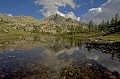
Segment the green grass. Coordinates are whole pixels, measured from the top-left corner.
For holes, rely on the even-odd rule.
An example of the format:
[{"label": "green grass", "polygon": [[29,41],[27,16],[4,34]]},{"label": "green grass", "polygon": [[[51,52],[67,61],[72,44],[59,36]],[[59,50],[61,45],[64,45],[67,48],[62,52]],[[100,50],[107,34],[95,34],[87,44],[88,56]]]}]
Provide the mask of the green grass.
[{"label": "green grass", "polygon": [[19,36],[25,36],[29,34],[30,33],[25,32],[27,33],[24,33],[20,32],[22,33],[16,32],[13,32],[9,33],[0,33],[0,38],[13,38]]},{"label": "green grass", "polygon": [[101,39],[104,40],[108,40],[116,42],[120,42],[120,34],[111,34],[106,36],[102,36],[96,37]]},{"label": "green grass", "polygon": [[89,37],[96,36],[96,33],[94,32],[88,32],[84,33],[79,33],[75,34],[75,37]]},{"label": "green grass", "polygon": [[[96,32],[85,32],[83,33],[74,33],[76,34],[72,33],[74,34],[69,33],[65,33],[59,34],[60,35],[59,36],[70,37],[81,37],[85,38],[89,37],[93,37],[97,35]],[[55,35],[56,36],[58,36],[59,35]]]},{"label": "green grass", "polygon": [[0,33],[0,38],[10,38],[14,37],[12,38],[19,36],[26,37],[24,36],[33,35],[50,35],[57,36],[70,37],[84,38],[89,38],[90,37],[95,38],[99,38],[103,40],[107,40],[110,41],[108,40],[116,42],[120,42],[120,34],[112,34],[105,36],[99,36],[100,34],[96,32],[90,32],[80,33],[72,34],[72,35],[68,33],[69,34],[65,33],[67,34],[60,34],[62,35],[58,34],[54,35],[53,34],[45,33],[44,34],[40,33],[32,33],[32,34],[28,32],[20,32],[14,31],[10,33]]},{"label": "green grass", "polygon": [[95,38],[99,38],[103,40],[113,41],[116,42],[120,42],[120,34],[112,34],[105,36],[100,36],[100,34],[98,33],[92,32],[88,32],[90,33],[81,33],[75,34],[75,37],[87,37],[85,38],[90,37]]}]

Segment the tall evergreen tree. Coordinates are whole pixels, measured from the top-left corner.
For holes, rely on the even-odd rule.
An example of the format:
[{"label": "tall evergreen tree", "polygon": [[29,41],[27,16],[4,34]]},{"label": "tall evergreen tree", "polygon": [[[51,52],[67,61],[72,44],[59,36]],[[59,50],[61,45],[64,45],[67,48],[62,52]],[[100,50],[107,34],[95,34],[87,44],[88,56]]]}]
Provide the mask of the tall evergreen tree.
[{"label": "tall evergreen tree", "polygon": [[114,18],[115,20],[116,23],[119,19],[119,17],[118,13],[117,13]]},{"label": "tall evergreen tree", "polygon": [[115,19],[113,18],[112,17],[110,24],[111,24],[115,23]]},{"label": "tall evergreen tree", "polygon": [[88,26],[88,30],[91,31],[92,31],[92,30],[94,26],[94,24],[92,20],[90,20]]}]

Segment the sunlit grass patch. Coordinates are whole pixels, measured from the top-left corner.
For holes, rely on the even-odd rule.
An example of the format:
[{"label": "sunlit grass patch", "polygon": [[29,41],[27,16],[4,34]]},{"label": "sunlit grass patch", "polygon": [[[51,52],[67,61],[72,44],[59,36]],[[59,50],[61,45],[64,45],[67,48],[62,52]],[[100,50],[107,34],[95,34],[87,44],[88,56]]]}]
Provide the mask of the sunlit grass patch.
[{"label": "sunlit grass patch", "polygon": [[86,37],[95,36],[97,34],[94,32],[88,32],[84,33],[78,33],[74,35],[77,37]]},{"label": "sunlit grass patch", "polygon": [[100,36],[96,38],[99,38],[105,40],[110,40],[116,42],[120,42],[120,34],[112,34],[105,36]]}]

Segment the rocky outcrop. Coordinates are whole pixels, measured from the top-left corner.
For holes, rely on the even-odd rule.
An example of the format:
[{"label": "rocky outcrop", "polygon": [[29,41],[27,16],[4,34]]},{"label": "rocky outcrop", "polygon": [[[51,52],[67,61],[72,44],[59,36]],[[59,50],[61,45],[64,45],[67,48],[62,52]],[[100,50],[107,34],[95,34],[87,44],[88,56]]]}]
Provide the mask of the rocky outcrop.
[{"label": "rocky outcrop", "polygon": [[104,40],[97,38],[88,38],[86,41],[86,43],[93,43],[106,44],[111,44],[115,42],[108,40]]}]

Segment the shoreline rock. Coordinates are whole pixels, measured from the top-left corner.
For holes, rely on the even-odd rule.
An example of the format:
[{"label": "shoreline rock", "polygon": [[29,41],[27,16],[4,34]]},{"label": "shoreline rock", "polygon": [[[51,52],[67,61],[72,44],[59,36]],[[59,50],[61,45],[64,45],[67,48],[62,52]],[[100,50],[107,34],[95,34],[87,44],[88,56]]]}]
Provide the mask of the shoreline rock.
[{"label": "shoreline rock", "polygon": [[86,43],[96,43],[105,44],[109,44],[118,43],[113,41],[107,40],[103,40],[99,38],[88,38],[86,41]]}]

